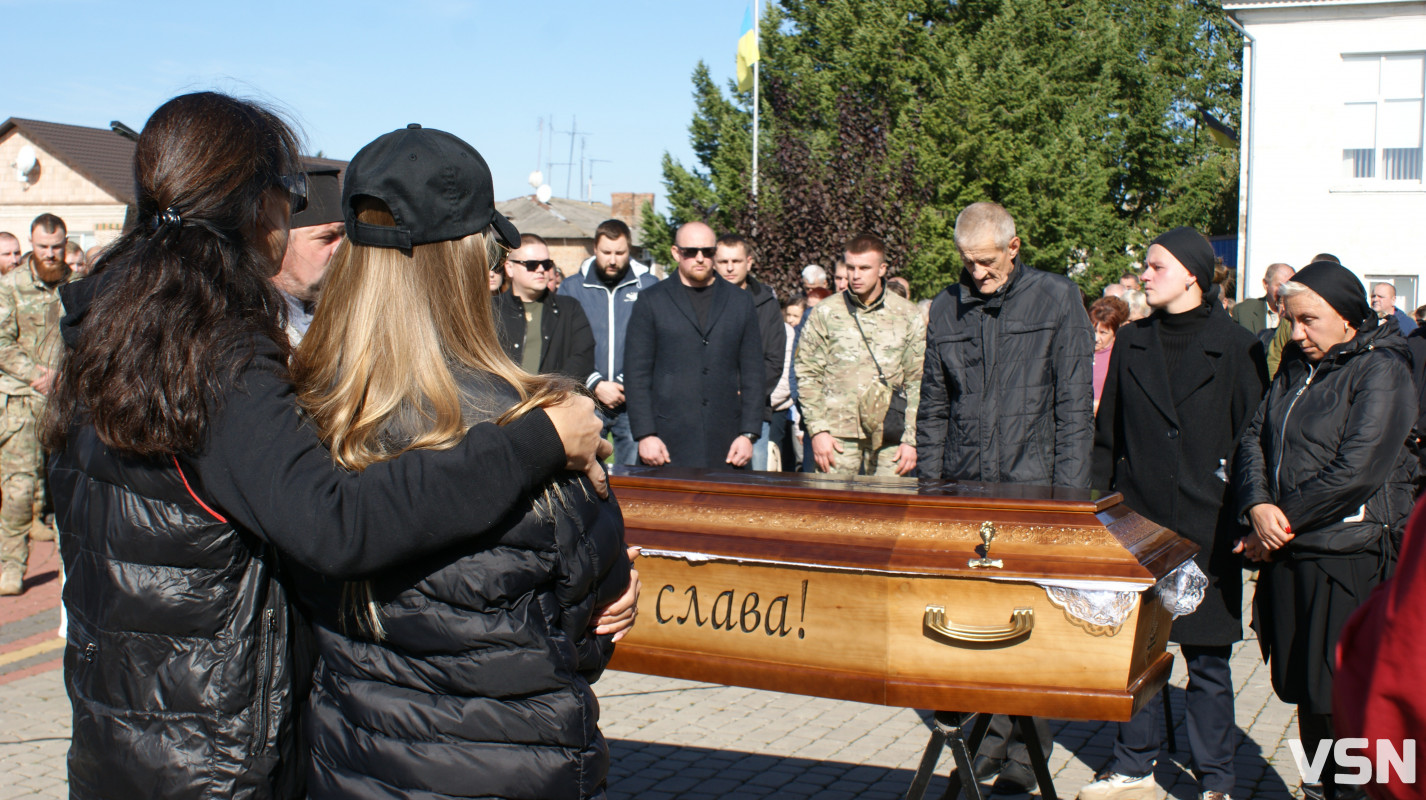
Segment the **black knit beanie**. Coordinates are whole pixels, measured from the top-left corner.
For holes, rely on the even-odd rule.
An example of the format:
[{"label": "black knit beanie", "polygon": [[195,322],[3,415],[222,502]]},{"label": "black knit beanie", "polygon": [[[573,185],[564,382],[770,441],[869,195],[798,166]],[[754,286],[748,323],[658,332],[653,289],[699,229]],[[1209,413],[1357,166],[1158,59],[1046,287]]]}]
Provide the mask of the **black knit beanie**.
[{"label": "black knit beanie", "polygon": [[1164,233],[1151,242],[1151,246],[1157,244],[1169,250],[1193,276],[1206,296],[1214,287],[1213,281],[1216,262],[1216,258],[1211,245],[1203,235],[1191,227],[1181,226]]},{"label": "black knit beanie", "polygon": [[1348,323],[1359,330],[1376,328],[1377,314],[1371,307],[1363,284],[1352,272],[1339,264],[1327,261],[1315,261],[1292,275],[1291,282],[1302,284],[1320,296]]}]

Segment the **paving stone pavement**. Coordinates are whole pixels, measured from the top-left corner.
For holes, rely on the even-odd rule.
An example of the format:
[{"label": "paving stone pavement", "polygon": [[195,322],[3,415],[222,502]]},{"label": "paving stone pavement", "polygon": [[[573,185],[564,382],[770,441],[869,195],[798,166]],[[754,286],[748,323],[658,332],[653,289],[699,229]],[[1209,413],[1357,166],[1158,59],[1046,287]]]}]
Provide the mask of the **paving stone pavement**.
[{"label": "paving stone pavement", "polygon": [[[904,798],[929,736],[925,712],[684,681],[611,671],[596,686],[602,702],[601,725],[611,750],[610,799],[806,798],[875,800]],[[59,668],[0,684],[0,799],[66,797],[64,758],[68,743],[69,707]],[[1293,710],[1272,695],[1266,667],[1259,662],[1257,642],[1249,638],[1236,648],[1232,659],[1240,736],[1237,758],[1238,787],[1234,797],[1286,800],[1300,781],[1286,742],[1297,734]],[[1053,722],[1055,744],[1049,764],[1059,796],[1070,799],[1108,757],[1116,725],[1102,722]],[[1189,772],[1183,723],[1185,678],[1178,654],[1170,693],[1180,750],[1161,759],[1155,775],[1163,797],[1197,798],[1197,786]],[[940,798],[951,761],[944,753],[926,797]]]}]

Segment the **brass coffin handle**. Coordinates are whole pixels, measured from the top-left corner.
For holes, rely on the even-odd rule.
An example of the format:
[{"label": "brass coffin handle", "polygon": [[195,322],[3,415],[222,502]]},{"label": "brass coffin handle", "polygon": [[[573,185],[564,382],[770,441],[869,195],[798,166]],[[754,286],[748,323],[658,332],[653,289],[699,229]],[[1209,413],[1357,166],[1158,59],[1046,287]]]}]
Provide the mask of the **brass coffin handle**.
[{"label": "brass coffin handle", "polygon": [[924,623],[927,628],[950,639],[967,642],[981,643],[1009,641],[1028,634],[1032,631],[1034,623],[1033,608],[1017,608],[1012,611],[1010,622],[1007,626],[980,626],[958,625],[946,619],[944,607],[929,605],[925,609]]}]

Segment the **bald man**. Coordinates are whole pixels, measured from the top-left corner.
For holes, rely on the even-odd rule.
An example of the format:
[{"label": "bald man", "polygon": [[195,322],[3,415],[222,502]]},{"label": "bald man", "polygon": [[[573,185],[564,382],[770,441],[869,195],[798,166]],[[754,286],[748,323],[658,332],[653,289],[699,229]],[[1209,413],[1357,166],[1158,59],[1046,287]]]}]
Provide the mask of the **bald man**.
[{"label": "bald man", "polygon": [[702,222],[689,222],[678,230],[671,252],[678,265],[677,274],[641,292],[629,319],[625,349],[625,390],[631,434],[638,442],[638,459],[645,465],[709,468],[748,466],[762,427],[766,387],[763,346],[754,304],[750,294],[719,278],[715,266],[717,236]]},{"label": "bald man", "polygon": [[1390,283],[1380,282],[1373,285],[1371,297],[1371,305],[1380,319],[1391,317],[1395,319],[1403,336],[1410,335],[1418,326],[1412,318],[1396,306],[1397,294],[1395,286]]}]

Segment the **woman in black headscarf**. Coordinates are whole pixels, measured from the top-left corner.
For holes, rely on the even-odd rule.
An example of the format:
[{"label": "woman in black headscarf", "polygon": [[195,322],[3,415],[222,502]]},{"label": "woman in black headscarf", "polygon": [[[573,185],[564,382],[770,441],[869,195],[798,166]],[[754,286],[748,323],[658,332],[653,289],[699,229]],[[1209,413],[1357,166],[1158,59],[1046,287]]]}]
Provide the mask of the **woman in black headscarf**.
[{"label": "woman in black headscarf", "polygon": [[[1203,797],[1218,800],[1231,796],[1235,781],[1233,688],[1229,661],[1232,645],[1241,639],[1241,559],[1231,551],[1242,532],[1227,501],[1227,467],[1238,439],[1259,404],[1267,381],[1262,349],[1255,337],[1228,317],[1217,297],[1222,271],[1207,240],[1194,229],[1181,226],[1157,237],[1147,250],[1142,281],[1153,313],[1118,330],[1097,413],[1093,469],[1093,488],[1120,491],[1130,509],[1198,544],[1197,563],[1210,580],[1198,610],[1173,622],[1171,640],[1181,644],[1189,677],[1187,726]],[[1081,800],[1128,800],[1160,796],[1152,775],[1164,728],[1160,704],[1153,702],[1120,727],[1110,764],[1078,794]]]},{"label": "woman in black headscarf", "polygon": [[[1419,467],[1408,442],[1417,413],[1407,347],[1393,319],[1377,320],[1361,282],[1341,265],[1319,260],[1301,270],[1279,290],[1293,332],[1279,372],[1240,445],[1233,474],[1238,514],[1254,530],[1236,548],[1262,565],[1256,593],[1254,623],[1278,698],[1298,706],[1300,736],[1307,754],[1315,753],[1319,741],[1332,738],[1331,699],[1335,647],[1346,619],[1389,572],[1414,496]],[[1335,788],[1333,763],[1323,770],[1323,796],[1348,796]]]}]

